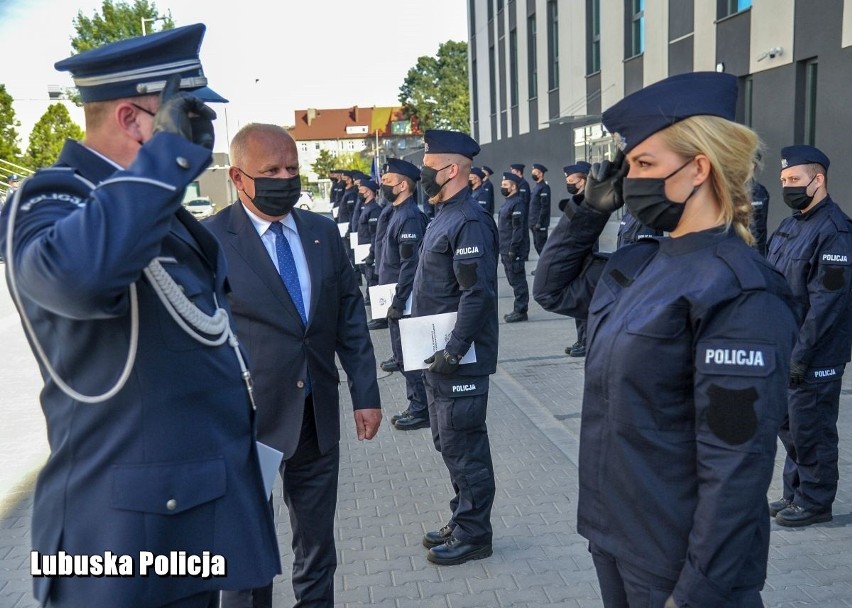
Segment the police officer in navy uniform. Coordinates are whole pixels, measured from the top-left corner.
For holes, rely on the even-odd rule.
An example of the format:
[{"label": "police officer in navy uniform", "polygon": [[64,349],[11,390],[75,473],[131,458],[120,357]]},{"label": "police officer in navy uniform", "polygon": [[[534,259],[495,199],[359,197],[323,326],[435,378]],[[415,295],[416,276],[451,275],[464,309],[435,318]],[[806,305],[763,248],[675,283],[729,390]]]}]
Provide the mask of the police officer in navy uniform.
[{"label": "police officer in navy uniform", "polygon": [[519,189],[521,179],[513,172],[504,172],[501,184],[501,194],[506,198],[498,213],[499,252],[508,283],[512,287],[514,296],[513,311],[503,316],[507,323],[526,321],[528,317],[529,292],[524,263],[520,256],[526,240],[528,249],[529,235],[524,226],[524,205]]},{"label": "police officer in navy uniform", "polygon": [[530,194],[529,223],[533,244],[537,253],[539,255],[547,239],[550,221],[551,205],[551,188],[544,178],[547,168],[542,164],[534,163],[531,174],[535,183]]},{"label": "police officer in navy uniform", "polygon": [[[393,210],[392,205],[387,200],[382,192],[382,199],[384,203],[377,219],[375,237],[372,243],[370,253],[367,258],[368,263],[374,264],[374,269],[378,283],[376,284],[381,284],[380,274],[380,264],[379,262],[382,258],[382,249],[387,231],[387,227]],[[384,329],[388,327],[388,323],[386,317],[374,318],[368,322],[368,329],[373,330]],[[393,355],[391,357],[380,364],[381,369],[389,372],[398,371],[398,366]],[[385,165],[383,173],[387,171],[387,165]]]},{"label": "police officer in navy uniform", "polygon": [[426,229],[427,219],[420,210],[413,195],[420,177],[420,170],[410,162],[400,159],[392,158],[387,161],[386,171],[382,178],[382,191],[391,206],[388,224],[381,249],[379,284],[396,283],[395,294],[387,313],[387,318],[393,355],[397,370],[402,372],[405,378],[408,405],[404,410],[391,417],[392,423],[397,430],[412,430],[429,427],[429,418],[423,376],[421,369],[405,370],[400,337],[399,322],[405,314],[406,303],[411,296],[416,269],[419,260],[420,246]]},{"label": "police officer in navy uniform", "polygon": [[[524,228],[525,232],[529,230],[530,223],[529,220],[529,215],[531,195],[531,189],[529,183],[524,177],[525,164],[515,163],[510,165],[510,171],[521,179],[519,186],[519,193],[524,205]],[[528,238],[525,245],[525,248],[520,252],[520,256],[523,261],[527,260],[529,255],[530,243]]]},{"label": "police officer in navy uniform", "polygon": [[795,527],[830,521],[838,483],[838,440],[837,423],[843,371],[849,359],[852,340],[850,289],[852,282],[852,222],[827,193],[828,157],[818,149],[807,145],[795,145],[781,149],[781,179],[784,201],[795,213],[782,222],[770,240],[767,259],[787,277],[797,303],[803,308],[803,316],[791,360],[788,418],[782,427],[780,437],[787,452],[783,475],[783,496],[770,504],[770,513],[781,526]]},{"label": "police officer in navy uniform", "polygon": [[[375,195],[379,187],[372,179],[360,181],[359,193],[364,202],[359,214],[357,231],[359,244],[367,244],[374,245],[377,228],[378,218],[382,210],[379,205]],[[369,305],[369,287],[378,284],[378,276],[373,259],[368,256],[361,264],[367,290],[364,302]]]},{"label": "police officer in navy uniform", "polygon": [[358,198],[358,193],[357,188],[354,182],[354,172],[350,170],[343,170],[341,173],[341,178],[343,189],[340,194],[339,205],[339,212],[336,220],[338,224],[344,223],[349,224],[356,206]]},{"label": "police officer in navy uniform", "polygon": [[331,180],[330,199],[331,210],[332,218],[336,220],[339,213],[339,203],[343,190],[342,176],[339,169],[334,169],[329,172],[329,179]]},{"label": "police officer in navy uniform", "polygon": [[484,174],[482,184],[483,194],[479,196],[480,200],[484,198],[490,202],[491,215],[493,216],[494,210],[494,190],[492,182],[491,183],[490,178],[495,172],[489,167],[484,164],[481,168]]},{"label": "police officer in navy uniform", "polygon": [[[589,314],[589,330],[580,443],[578,532],[588,538],[605,607],[649,606],[714,608],[762,606],[760,590],[765,582],[769,541],[766,492],[772,477],[776,447],[775,433],[783,420],[790,355],[796,332],[795,303],[783,277],[749,246],[750,191],[746,185],[752,171],[752,156],[759,142],[752,130],[735,123],[737,84],[735,76],[712,71],[676,75],[630,95],[604,112],[601,120],[623,148],[612,163],[606,161],[591,170],[583,202],[570,223],[553,230],[538,269],[546,278],[533,295],[548,310],[575,315]],[[669,232],[672,238],[640,240],[609,255],[591,251],[612,212],[624,202],[642,224]]]},{"label": "police officer in navy uniform", "polygon": [[[43,556],[124,554],[134,559],[134,576],[49,576],[33,578],[37,602],[55,607],[194,608],[218,606],[218,590],[263,585],[281,571],[276,536],[255,446],[255,419],[245,358],[232,329],[227,297],[225,257],[216,239],[181,206],[183,192],[210,165],[215,114],[203,101],[225,101],[207,87],[198,54],[205,27],[197,24],[104,45],[56,63],[57,70],[71,72],[86,111],[86,139],[66,142],[54,167],[43,169],[23,183],[16,200],[6,205],[0,218],[0,247],[12,249],[6,276],[45,381],[41,402],[52,452],[36,483],[32,524],[33,549]],[[225,577],[139,575],[141,551],[166,556],[181,551],[200,558],[205,551],[225,558]],[[6,241],[8,224],[15,226],[11,241]]]},{"label": "police officer in navy uniform", "polygon": [[[490,515],[495,493],[495,484],[486,421],[489,375],[496,371],[498,341],[497,288],[496,276],[498,237],[494,221],[471,199],[468,181],[472,159],[479,151],[479,145],[465,133],[429,129],[425,134],[425,152],[421,174],[422,189],[436,209],[436,215],[426,232],[414,281],[412,314],[416,317],[446,313],[458,313],[447,345],[427,359],[428,368],[424,373],[433,440],[448,469],[455,495],[449,503],[453,514],[443,528],[425,533],[423,545],[430,548],[426,558],[434,564],[450,565],[490,556],[492,552],[492,530]],[[473,345],[476,362],[459,364]]]},{"label": "police officer in navy uniform", "polygon": [[760,254],[766,256],[767,252],[767,229],[768,209],[770,197],[769,193],[765,187],[755,179],[752,183],[752,206],[753,212],[751,226],[751,231],[755,239],[754,247]]},{"label": "police officer in navy uniform", "polygon": [[473,196],[487,214],[493,216],[494,210],[494,202],[493,189],[489,188],[485,189],[486,172],[481,168],[472,166],[471,171],[470,182]]}]

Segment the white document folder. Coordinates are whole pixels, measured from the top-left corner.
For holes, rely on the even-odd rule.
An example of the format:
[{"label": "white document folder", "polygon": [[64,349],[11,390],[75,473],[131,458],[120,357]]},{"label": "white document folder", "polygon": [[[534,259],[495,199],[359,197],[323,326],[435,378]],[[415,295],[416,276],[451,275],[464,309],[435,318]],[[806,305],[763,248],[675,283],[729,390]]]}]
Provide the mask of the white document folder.
[{"label": "white document folder", "polygon": [[[406,371],[429,368],[424,360],[432,356],[436,351],[443,350],[448,342],[456,322],[457,312],[400,319],[400,333],[403,356],[403,364]],[[459,364],[464,364],[476,362],[475,344],[471,344],[470,348]]]}]

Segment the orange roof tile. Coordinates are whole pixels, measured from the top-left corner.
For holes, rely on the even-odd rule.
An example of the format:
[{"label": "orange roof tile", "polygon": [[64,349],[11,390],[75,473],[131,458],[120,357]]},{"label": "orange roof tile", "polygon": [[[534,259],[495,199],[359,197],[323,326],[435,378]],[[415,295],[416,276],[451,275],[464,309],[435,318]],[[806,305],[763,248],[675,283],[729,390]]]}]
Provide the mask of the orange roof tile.
[{"label": "orange roof tile", "polygon": [[391,123],[396,120],[404,120],[401,107],[375,107],[365,108],[354,106],[346,109],[311,109],[295,110],[295,125],[288,131],[296,141],[316,140],[361,139],[374,135],[378,129],[380,136],[390,135],[391,131]]}]

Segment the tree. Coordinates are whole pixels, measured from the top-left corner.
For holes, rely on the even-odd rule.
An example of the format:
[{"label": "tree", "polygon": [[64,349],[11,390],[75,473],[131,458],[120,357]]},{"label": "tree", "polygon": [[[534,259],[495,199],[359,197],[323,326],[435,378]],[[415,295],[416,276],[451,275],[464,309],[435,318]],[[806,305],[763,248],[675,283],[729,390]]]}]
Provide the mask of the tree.
[{"label": "tree", "polygon": [[58,157],[66,138],[78,140],[83,138],[84,133],[80,127],[72,121],[67,109],[62,103],[55,103],[50,105],[46,111],[34,126],[29,139],[29,145],[26,155],[26,164],[34,169],[53,165]]},{"label": "tree", "polygon": [[317,176],[327,178],[330,172],[339,167],[337,157],[333,156],[328,150],[321,150],[315,161],[311,166],[312,170]]},{"label": "tree", "polygon": [[5,84],[0,84],[0,159],[16,162],[21,151],[18,142],[19,134],[17,130],[20,125],[12,105],[13,99],[6,89]]},{"label": "tree", "polygon": [[422,56],[418,58],[416,65],[409,70],[400,90],[399,99],[406,117],[412,120],[412,129],[418,132],[433,128],[450,129],[470,133],[470,109],[467,60],[467,42],[448,41],[440,45],[436,57]]},{"label": "tree", "polygon": [[170,12],[163,16],[159,15],[156,5],[145,0],[134,0],[133,5],[122,1],[116,3],[111,0],[103,0],[100,14],[95,10],[91,18],[84,16],[82,11],[78,11],[76,18],[72,22],[77,35],[70,40],[75,54],[112,42],[142,35],[142,19],[153,20],[146,23],[146,30],[150,32],[155,20],[161,21],[161,29],[166,30],[175,28]]},{"label": "tree", "polygon": [[369,175],[371,167],[371,160],[366,157],[363,153],[353,152],[337,155],[336,160],[337,168],[348,170],[357,170]]}]

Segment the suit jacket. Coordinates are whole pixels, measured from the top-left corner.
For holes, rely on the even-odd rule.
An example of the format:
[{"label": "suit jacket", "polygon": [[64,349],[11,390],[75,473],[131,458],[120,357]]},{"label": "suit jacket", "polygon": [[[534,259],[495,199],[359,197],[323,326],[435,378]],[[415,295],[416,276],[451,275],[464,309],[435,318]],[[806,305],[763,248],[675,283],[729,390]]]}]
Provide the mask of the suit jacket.
[{"label": "suit jacket", "polygon": [[298,445],[304,408],[304,384],[307,370],[310,375],[319,448],[324,453],[336,445],[340,437],[338,384],[340,379],[335,360],[336,352],[347,375],[354,409],[380,408],[380,401],[373,348],[368,329],[363,299],[337,227],[333,221],[312,212],[295,209],[291,212],[294,216],[309,268],[312,289],[307,328],[303,323],[280,277],[243,205],[238,201],[207,220],[205,224],[221,241],[229,265],[230,302],[236,321],[238,337],[248,351],[258,411],[258,440],[283,452],[285,460],[293,455]]},{"label": "suit jacket", "polygon": [[[157,134],[142,147],[133,165],[123,171],[74,141],[66,142],[56,167],[39,172],[24,184],[14,233],[14,259],[22,306],[52,366],[72,388],[87,395],[102,394],[114,385],[127,358],[131,323],[128,285],[136,281],[138,293],[139,341],[132,373],[118,394],[100,404],[83,403],[65,394],[41,366],[45,385],[41,395],[51,452],[35,486],[32,527],[33,548],[41,554],[130,555],[135,561],[134,576],[34,577],[35,598],[58,608],[104,606],[131,608],[153,607],[208,590],[243,588],[266,584],[280,569],[275,531],[261,479],[254,441],[254,418],[235,352],[228,344],[206,347],[186,334],[171,317],[141,271],[152,258],[159,257],[165,270],[197,306],[210,315],[218,303],[225,307],[225,259],[214,237],[180,206],[183,190],[209,162],[210,152],[173,134]],[[204,550],[226,557],[227,578],[139,576],[140,551],[166,555],[178,550],[200,556]],[[9,208],[0,217],[4,248]]]}]

